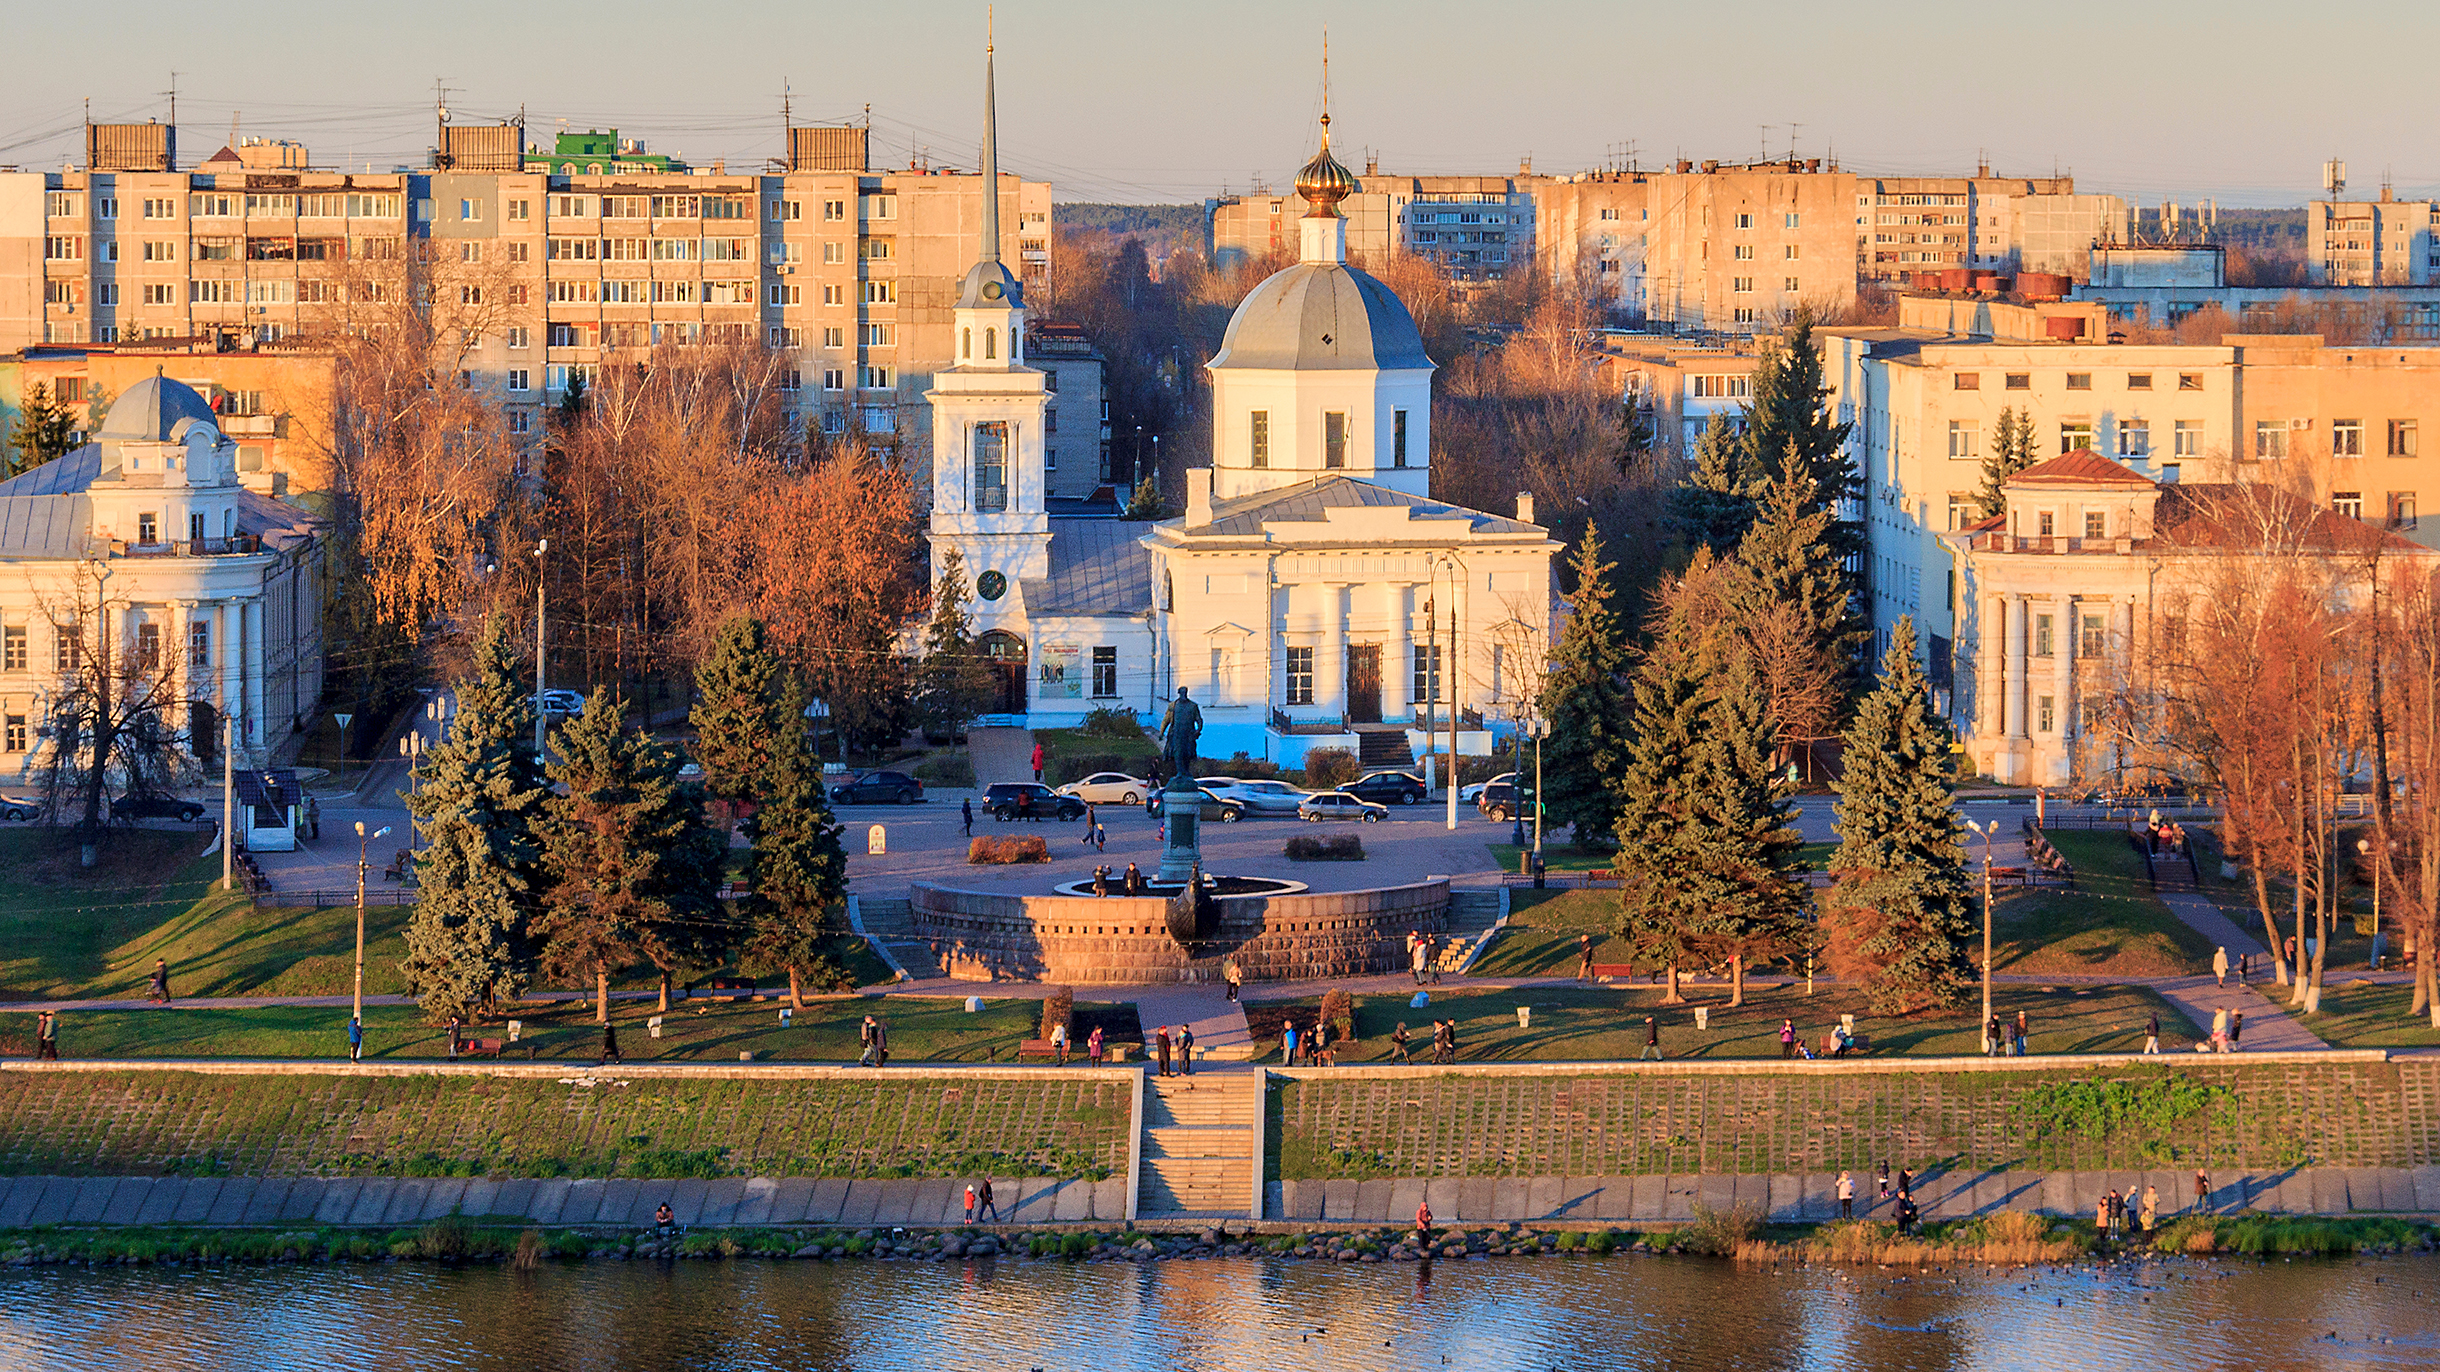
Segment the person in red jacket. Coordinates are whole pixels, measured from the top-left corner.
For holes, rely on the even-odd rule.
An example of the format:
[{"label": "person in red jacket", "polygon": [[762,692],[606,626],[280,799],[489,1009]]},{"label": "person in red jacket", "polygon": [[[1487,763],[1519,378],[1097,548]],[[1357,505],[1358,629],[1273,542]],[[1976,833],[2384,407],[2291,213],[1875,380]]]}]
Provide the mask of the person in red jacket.
[{"label": "person in red jacket", "polygon": [[1031,758],[1031,764],[1034,780],[1040,782],[1043,778],[1044,750],[1041,744],[1037,742],[1032,749]]}]

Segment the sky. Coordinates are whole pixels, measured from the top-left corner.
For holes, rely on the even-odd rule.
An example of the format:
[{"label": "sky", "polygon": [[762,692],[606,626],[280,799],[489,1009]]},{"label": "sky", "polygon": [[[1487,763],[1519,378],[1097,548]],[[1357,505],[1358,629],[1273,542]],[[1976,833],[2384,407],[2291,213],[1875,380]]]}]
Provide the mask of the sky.
[{"label": "sky", "polygon": [[[1352,165],[1369,149],[1388,173],[1572,172],[1635,162],[1833,155],[1849,170],[1896,175],[1966,173],[1984,156],[1998,175],[2072,172],[2082,190],[2232,205],[2295,205],[2318,193],[2324,159],[2348,161],[2351,191],[2373,194],[2388,176],[2402,198],[2440,194],[2440,144],[2432,139],[2427,55],[2440,45],[2440,4],[2357,0],[2335,24],[2315,7],[2261,0],[2057,0],[2040,7],[1892,0],[1868,7],[1811,0],[1638,4],[1585,0],[1247,0],[1182,6],[1149,0],[1003,0],[997,13],[1003,165],[1052,182],[1058,200],[1176,203],[1288,180],[1313,148],[1324,26],[1330,34],[1334,143]],[[585,5],[267,0],[97,0],[97,4],[15,6],[0,64],[0,164],[49,169],[78,154],[86,99],[97,121],[164,119],[175,75],[182,160],[197,162],[239,131],[307,142],[316,166],[421,164],[432,141],[436,79],[459,123],[526,115],[531,142],[561,129],[615,128],[659,151],[746,166],[779,153],[783,86],[800,123],[872,119],[876,166],[977,162],[984,0],[590,0]]]}]

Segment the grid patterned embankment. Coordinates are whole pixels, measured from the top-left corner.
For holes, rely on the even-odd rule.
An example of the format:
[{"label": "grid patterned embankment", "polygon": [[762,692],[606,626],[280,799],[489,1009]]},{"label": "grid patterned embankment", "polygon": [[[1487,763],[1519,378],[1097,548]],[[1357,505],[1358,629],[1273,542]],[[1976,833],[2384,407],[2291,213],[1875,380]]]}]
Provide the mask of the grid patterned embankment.
[{"label": "grid patterned embankment", "polygon": [[976,1172],[1071,1177],[1125,1175],[1129,1146],[1129,1086],[1122,1074],[997,1076],[975,1074],[812,1080],[603,1075],[586,1085],[540,1076],[203,1073],[166,1071],[0,1072],[0,1175],[380,1176],[384,1175],[942,1177]]},{"label": "grid patterned embankment", "polygon": [[[2118,1167],[2406,1167],[2440,1163],[2440,1060],[2336,1061],[2172,1062],[2157,1066],[2098,1064],[2058,1070],[1839,1071],[1702,1073],[1651,1069],[1572,1073],[1484,1068],[1448,1073],[1348,1069],[1279,1082],[1273,1096],[1276,1174],[1280,1179],[1599,1176],[1802,1173],[1866,1167],[1881,1158],[1953,1160],[1957,1166],[2053,1171]],[[2184,1109],[2122,1112],[2096,1133],[2093,1115],[2060,1103],[2058,1088],[2115,1082],[2136,1091],[2170,1082],[2186,1092]]]}]

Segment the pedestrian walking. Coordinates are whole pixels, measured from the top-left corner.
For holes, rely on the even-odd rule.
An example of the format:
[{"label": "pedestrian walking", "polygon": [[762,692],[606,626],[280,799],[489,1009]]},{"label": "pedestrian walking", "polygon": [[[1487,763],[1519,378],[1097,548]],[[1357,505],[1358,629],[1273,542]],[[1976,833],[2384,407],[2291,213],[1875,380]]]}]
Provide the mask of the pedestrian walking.
[{"label": "pedestrian walking", "polygon": [[360,1062],[364,1035],[360,1017],[352,1017],[348,1026],[347,1037],[349,1048],[350,1063]]},{"label": "pedestrian walking", "polygon": [[1393,1060],[1403,1065],[1411,1065],[1409,1046],[1411,1036],[1405,1023],[1401,1021],[1396,1024],[1390,1039]]},{"label": "pedestrian walking", "polygon": [[1282,1030],[1282,1058],[1283,1066],[1295,1066],[1298,1046],[1298,1030],[1292,1020],[1285,1023]]},{"label": "pedestrian walking", "polygon": [[2026,1056],[2029,1037],[2029,1017],[2027,1011],[2021,1008],[2017,1013],[2014,1028],[2014,1056],[2021,1057]]},{"label": "pedestrian walking", "polygon": [[1182,1024],[1179,1028],[1177,1047],[1180,1076],[1193,1076],[1193,1055],[1194,1039],[1190,1025]]},{"label": "pedestrian walking", "polygon": [[1031,764],[1034,781],[1039,782],[1043,780],[1044,751],[1042,743],[1036,742],[1031,752]]},{"label": "pedestrian walking", "polygon": [[1103,1029],[1097,1026],[1088,1033],[1086,1045],[1089,1064],[1097,1067],[1103,1065],[1105,1052],[1104,1035]]},{"label": "pedestrian walking", "polygon": [[971,1225],[975,1220],[978,1203],[978,1195],[975,1185],[971,1182],[966,1185],[964,1192],[964,1223]]},{"label": "pedestrian walking", "polygon": [[961,800],[961,811],[964,837],[972,837],[973,831],[974,813],[972,799],[969,797]]},{"label": "pedestrian walking", "polygon": [[45,1011],[38,1014],[37,1031],[37,1059],[55,1061],[59,1058],[57,1045],[58,1029],[58,1018],[56,1012]]},{"label": "pedestrian walking", "polygon": [[1920,1217],[1920,1209],[1908,1194],[1901,1193],[1895,1212],[1898,1234],[1903,1237],[1911,1237],[1914,1228]]},{"label": "pedestrian walking", "polygon": [[601,1056],[597,1066],[612,1063],[623,1063],[623,1056],[619,1047],[614,1023],[604,1022],[602,1030]]},{"label": "pedestrian walking", "polygon": [[1589,933],[1579,935],[1579,970],[1578,977],[1580,981],[1589,982],[1593,979],[1593,944]]},{"label": "pedestrian walking", "polygon": [[2147,1184],[2142,1195],[2140,1206],[2140,1225],[2143,1232],[2148,1234],[2154,1231],[2158,1217],[2159,1199],[2155,1185]]},{"label": "pedestrian walking", "polygon": [[1093,846],[1095,829],[1098,827],[1097,806],[1089,802],[1085,808],[1083,829],[1079,841],[1082,846]]},{"label": "pedestrian walking", "polygon": [[987,1176],[979,1179],[977,1194],[978,1207],[987,1222],[1003,1222],[997,1209],[991,1180]]},{"label": "pedestrian walking", "polygon": [[1097,853],[1106,851],[1107,834],[1106,829],[1096,817],[1090,820],[1090,829],[1093,840],[1093,845]]},{"label": "pedestrian walking", "polygon": [[171,1003],[171,996],[168,973],[165,960],[157,959],[155,968],[150,978],[148,998],[154,1002],[166,1005]]},{"label": "pedestrian walking", "polygon": [[1854,1215],[1854,1183],[1850,1173],[1843,1171],[1838,1176],[1836,1187],[1838,1199],[1840,1203],[1842,1219],[1852,1219]]},{"label": "pedestrian walking", "polygon": [[2229,960],[2224,946],[2215,948],[2212,966],[2218,986],[2225,987],[2229,966]]},{"label": "pedestrian walking", "polygon": [[1643,1048],[1639,1056],[1639,1060],[1664,1060],[1660,1044],[1660,1034],[1655,1017],[1647,1015],[1645,1019],[1645,1035]]},{"label": "pedestrian walking", "polygon": [[1439,984],[1442,977],[1441,959],[1442,939],[1438,933],[1426,934],[1426,964],[1429,970],[1429,979],[1432,984]]},{"label": "pedestrian walking", "polygon": [[2004,1051],[2002,1042],[2003,1032],[2001,1022],[1995,1012],[1985,1026],[1985,1043],[1984,1050],[1987,1055],[1996,1056]]},{"label": "pedestrian walking", "polygon": [[2160,1029],[2158,1012],[2154,1010],[2147,1021],[2145,1046],[2142,1051],[2147,1055],[2156,1055],[2161,1052],[2159,1040]]},{"label": "pedestrian walking", "polygon": [[2243,1022],[2243,1012],[2239,1010],[2232,1015],[2229,1026],[2228,1051],[2232,1053],[2239,1051]]},{"label": "pedestrian walking", "polygon": [[859,1065],[866,1067],[875,1066],[878,1049],[878,1021],[872,1014],[866,1014],[859,1027],[860,1054]]},{"label": "pedestrian walking", "polygon": [[1427,959],[1427,944],[1419,934],[1410,938],[1410,958],[1412,974],[1416,985],[1424,985]]},{"label": "pedestrian walking", "polygon": [[1453,1017],[1445,1021],[1444,1033],[1448,1063],[1455,1064],[1459,1051],[1459,1037],[1455,1019]]},{"label": "pedestrian walking", "polygon": [[1059,1065],[1066,1065],[1069,1059],[1069,1027],[1064,1021],[1053,1025],[1050,1033],[1049,1040]]},{"label": "pedestrian walking", "polygon": [[1169,1026],[1164,1024],[1156,1030],[1156,1045],[1157,1075],[1164,1078],[1171,1076],[1171,1035]]},{"label": "pedestrian walking", "polygon": [[888,1043],[888,1031],[886,1022],[875,1018],[874,1025],[875,1066],[879,1068],[886,1068],[890,1055]]},{"label": "pedestrian walking", "polygon": [[456,1061],[459,1055],[461,1043],[461,1022],[459,1017],[452,1015],[447,1024],[447,1039],[446,1054],[449,1061]]},{"label": "pedestrian walking", "polygon": [[2251,953],[2240,953],[2238,964],[2239,986],[2243,987],[2249,984],[2251,967]]},{"label": "pedestrian walking", "polygon": [[1914,1175],[1910,1169],[1901,1168],[1898,1175],[1897,1186],[1897,1194],[1902,1198],[1911,1197],[1913,1179]]},{"label": "pedestrian walking", "polygon": [[1428,1207],[1428,1202],[1420,1202],[1415,1215],[1416,1241],[1418,1247],[1428,1247],[1434,1223],[1433,1217]]},{"label": "pedestrian walking", "polygon": [[1243,977],[1242,968],[1233,956],[1224,963],[1224,979],[1226,986],[1226,999],[1230,1002],[1238,1002],[1241,994]]},{"label": "pedestrian walking", "polygon": [[1891,1193],[1891,1170],[1889,1161],[1884,1159],[1879,1162],[1877,1170],[1878,1201],[1884,1203],[1889,1200]]},{"label": "pedestrian walking", "polygon": [[1792,1019],[1784,1019],[1779,1034],[1782,1060],[1793,1058],[1797,1039],[1797,1035],[1792,1023]]},{"label": "pedestrian walking", "polygon": [[2194,1177],[2193,1209],[2198,1213],[2207,1209],[2209,1204],[2210,1186],[2207,1171],[2198,1168]]}]

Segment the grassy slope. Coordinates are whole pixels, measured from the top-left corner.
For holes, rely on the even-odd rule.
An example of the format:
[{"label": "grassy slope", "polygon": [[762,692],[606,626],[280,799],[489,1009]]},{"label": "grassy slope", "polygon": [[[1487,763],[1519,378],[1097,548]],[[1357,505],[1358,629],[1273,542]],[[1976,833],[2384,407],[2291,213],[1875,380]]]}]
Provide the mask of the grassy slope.
[{"label": "grassy slope", "polygon": [[[1978,1005],[1950,1015],[1888,1019],[1871,1016],[1860,989],[1824,987],[1808,998],[1800,985],[1784,990],[1749,986],[1746,1006],[1726,1009],[1724,987],[1708,984],[1693,990],[1693,999],[1711,1004],[1710,1029],[1696,1030],[1691,1006],[1661,1007],[1659,990],[1639,984],[1636,988],[1539,986],[1509,990],[1435,992],[1426,1008],[1411,1008],[1405,996],[1357,996],[1357,1042],[1338,1055],[1341,1064],[1385,1059],[1392,1027],[1403,1020],[1417,1039],[1416,1054],[1427,1058],[1432,1019],[1457,1019],[1462,1059],[1593,1060],[1634,1059],[1642,1052],[1644,1015],[1659,1018],[1666,1057],[1778,1057],[1781,1019],[1793,1019],[1802,1039],[1818,1045],[1841,1014],[1855,1014],[1858,1032],[1874,1040],[1876,1053],[1935,1056],[1979,1053]],[[2174,1052],[2191,1046],[2190,1026],[2170,1005],[2140,987],[2043,988],[2007,983],[1995,988],[1995,1009],[2010,1020],[2021,1007],[2029,1015],[2032,1052],[2038,1054],[2140,1051],[2146,1019],[2157,1010],[2162,1015],[2164,1048]],[[1248,1022],[1275,1059],[1278,1026],[1285,1015],[1309,1025],[1319,1000],[1249,1004]],[[1531,1007],[1531,1029],[1518,1027],[1517,1007]]]},{"label": "grassy slope", "polygon": [[2060,830],[2049,837],[2077,871],[2076,889],[2023,891],[2003,898],[1997,906],[1995,968],[2004,973],[2153,976],[2197,974],[2208,970],[2213,947],[2209,939],[2176,918],[2152,893],[2141,856],[2119,832]]},{"label": "grassy slope", "polygon": [[[2345,973],[2334,974],[2326,969],[2321,1014],[2300,1020],[2306,1027],[2335,1046],[2349,1048],[2395,1048],[2440,1046],[2440,1029],[2434,1029],[2429,1014],[2409,1015],[2413,988],[2405,985],[2349,984]],[[2287,996],[2276,987],[2264,986],[2263,991],[2284,1006]]]}]

